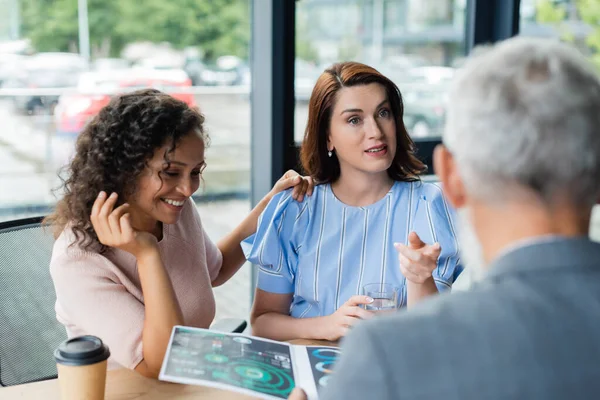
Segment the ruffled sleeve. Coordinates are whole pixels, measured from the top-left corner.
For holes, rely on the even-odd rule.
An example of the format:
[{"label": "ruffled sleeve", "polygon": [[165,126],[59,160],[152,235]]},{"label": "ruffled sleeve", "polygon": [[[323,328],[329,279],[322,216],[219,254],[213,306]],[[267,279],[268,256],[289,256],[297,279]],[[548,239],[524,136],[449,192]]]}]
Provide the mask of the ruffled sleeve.
[{"label": "ruffled sleeve", "polygon": [[273,197],[261,215],[259,219],[256,233],[244,240],[241,244],[247,260],[259,266],[258,280],[257,287],[262,290],[273,293],[285,294],[294,292],[294,284],[298,261],[298,251],[302,244],[310,216],[309,201],[306,196],[303,202],[296,202],[291,196],[291,189],[278,194]]}]

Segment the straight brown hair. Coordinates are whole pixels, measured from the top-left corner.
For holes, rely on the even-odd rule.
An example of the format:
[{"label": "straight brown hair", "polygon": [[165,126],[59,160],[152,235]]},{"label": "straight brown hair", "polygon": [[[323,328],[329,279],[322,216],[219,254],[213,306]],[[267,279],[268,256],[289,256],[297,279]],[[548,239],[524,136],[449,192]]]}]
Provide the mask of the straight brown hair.
[{"label": "straight brown hair", "polygon": [[335,154],[328,156],[327,141],[329,134],[332,112],[335,105],[336,95],[342,88],[377,83],[385,88],[395,121],[397,145],[395,156],[391,166],[387,171],[390,178],[396,181],[412,181],[419,180],[419,175],[425,171],[427,167],[415,156],[415,146],[407,131],[403,121],[404,108],[400,91],[393,82],[373,68],[364,64],[353,62],[336,63],[323,72],[318,79],[312,92],[309,104],[308,122],[300,152],[301,163],[305,173],[311,176],[319,183],[333,183],[340,177],[340,164]]}]

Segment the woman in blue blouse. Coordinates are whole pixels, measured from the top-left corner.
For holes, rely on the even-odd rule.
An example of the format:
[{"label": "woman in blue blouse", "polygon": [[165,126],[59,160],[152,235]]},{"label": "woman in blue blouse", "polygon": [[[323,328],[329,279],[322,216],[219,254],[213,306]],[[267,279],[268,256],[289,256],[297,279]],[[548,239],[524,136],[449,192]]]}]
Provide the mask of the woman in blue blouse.
[{"label": "woman in blue blouse", "polygon": [[373,300],[360,294],[363,285],[370,283],[390,283],[399,288],[399,306],[409,305],[423,297],[449,288],[462,269],[458,257],[458,247],[452,213],[438,186],[421,182],[417,176],[426,168],[415,156],[413,143],[404,126],[401,94],[395,84],[372,68],[358,63],[342,63],[332,66],[319,77],[310,99],[308,123],[301,151],[302,166],[319,184],[312,195],[299,202],[292,199],[289,190],[274,196],[260,218],[257,232],[241,243],[248,260],[260,266],[255,299],[251,317],[254,334],[279,340],[298,338],[337,340],[357,321],[372,316],[362,306]]}]

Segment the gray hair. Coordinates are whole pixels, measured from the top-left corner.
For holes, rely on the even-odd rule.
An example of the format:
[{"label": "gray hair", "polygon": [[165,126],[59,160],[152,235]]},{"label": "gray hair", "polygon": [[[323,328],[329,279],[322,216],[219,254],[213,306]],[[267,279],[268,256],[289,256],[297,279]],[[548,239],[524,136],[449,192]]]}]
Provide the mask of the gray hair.
[{"label": "gray hair", "polygon": [[502,200],[515,193],[511,188],[524,189],[529,193],[534,193],[549,205],[559,198],[580,206],[590,206],[600,200],[600,82],[596,71],[584,56],[571,46],[549,39],[514,38],[502,42],[470,59],[458,73],[450,93],[446,124],[443,140],[456,159],[467,188],[472,195],[491,200]]}]

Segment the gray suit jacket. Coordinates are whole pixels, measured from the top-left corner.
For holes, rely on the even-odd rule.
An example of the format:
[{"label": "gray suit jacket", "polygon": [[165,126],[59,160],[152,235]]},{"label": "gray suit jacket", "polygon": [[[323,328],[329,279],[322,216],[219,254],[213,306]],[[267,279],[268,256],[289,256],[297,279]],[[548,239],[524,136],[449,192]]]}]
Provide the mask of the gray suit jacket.
[{"label": "gray suit jacket", "polygon": [[484,280],[474,285],[469,291],[440,295],[425,301],[410,310],[375,318],[358,325],[342,343],[343,354],[328,385],[320,394],[321,400],[386,399],[545,399],[600,399],[600,245],[584,239],[558,239],[550,242],[536,244],[514,250],[497,260]]}]

